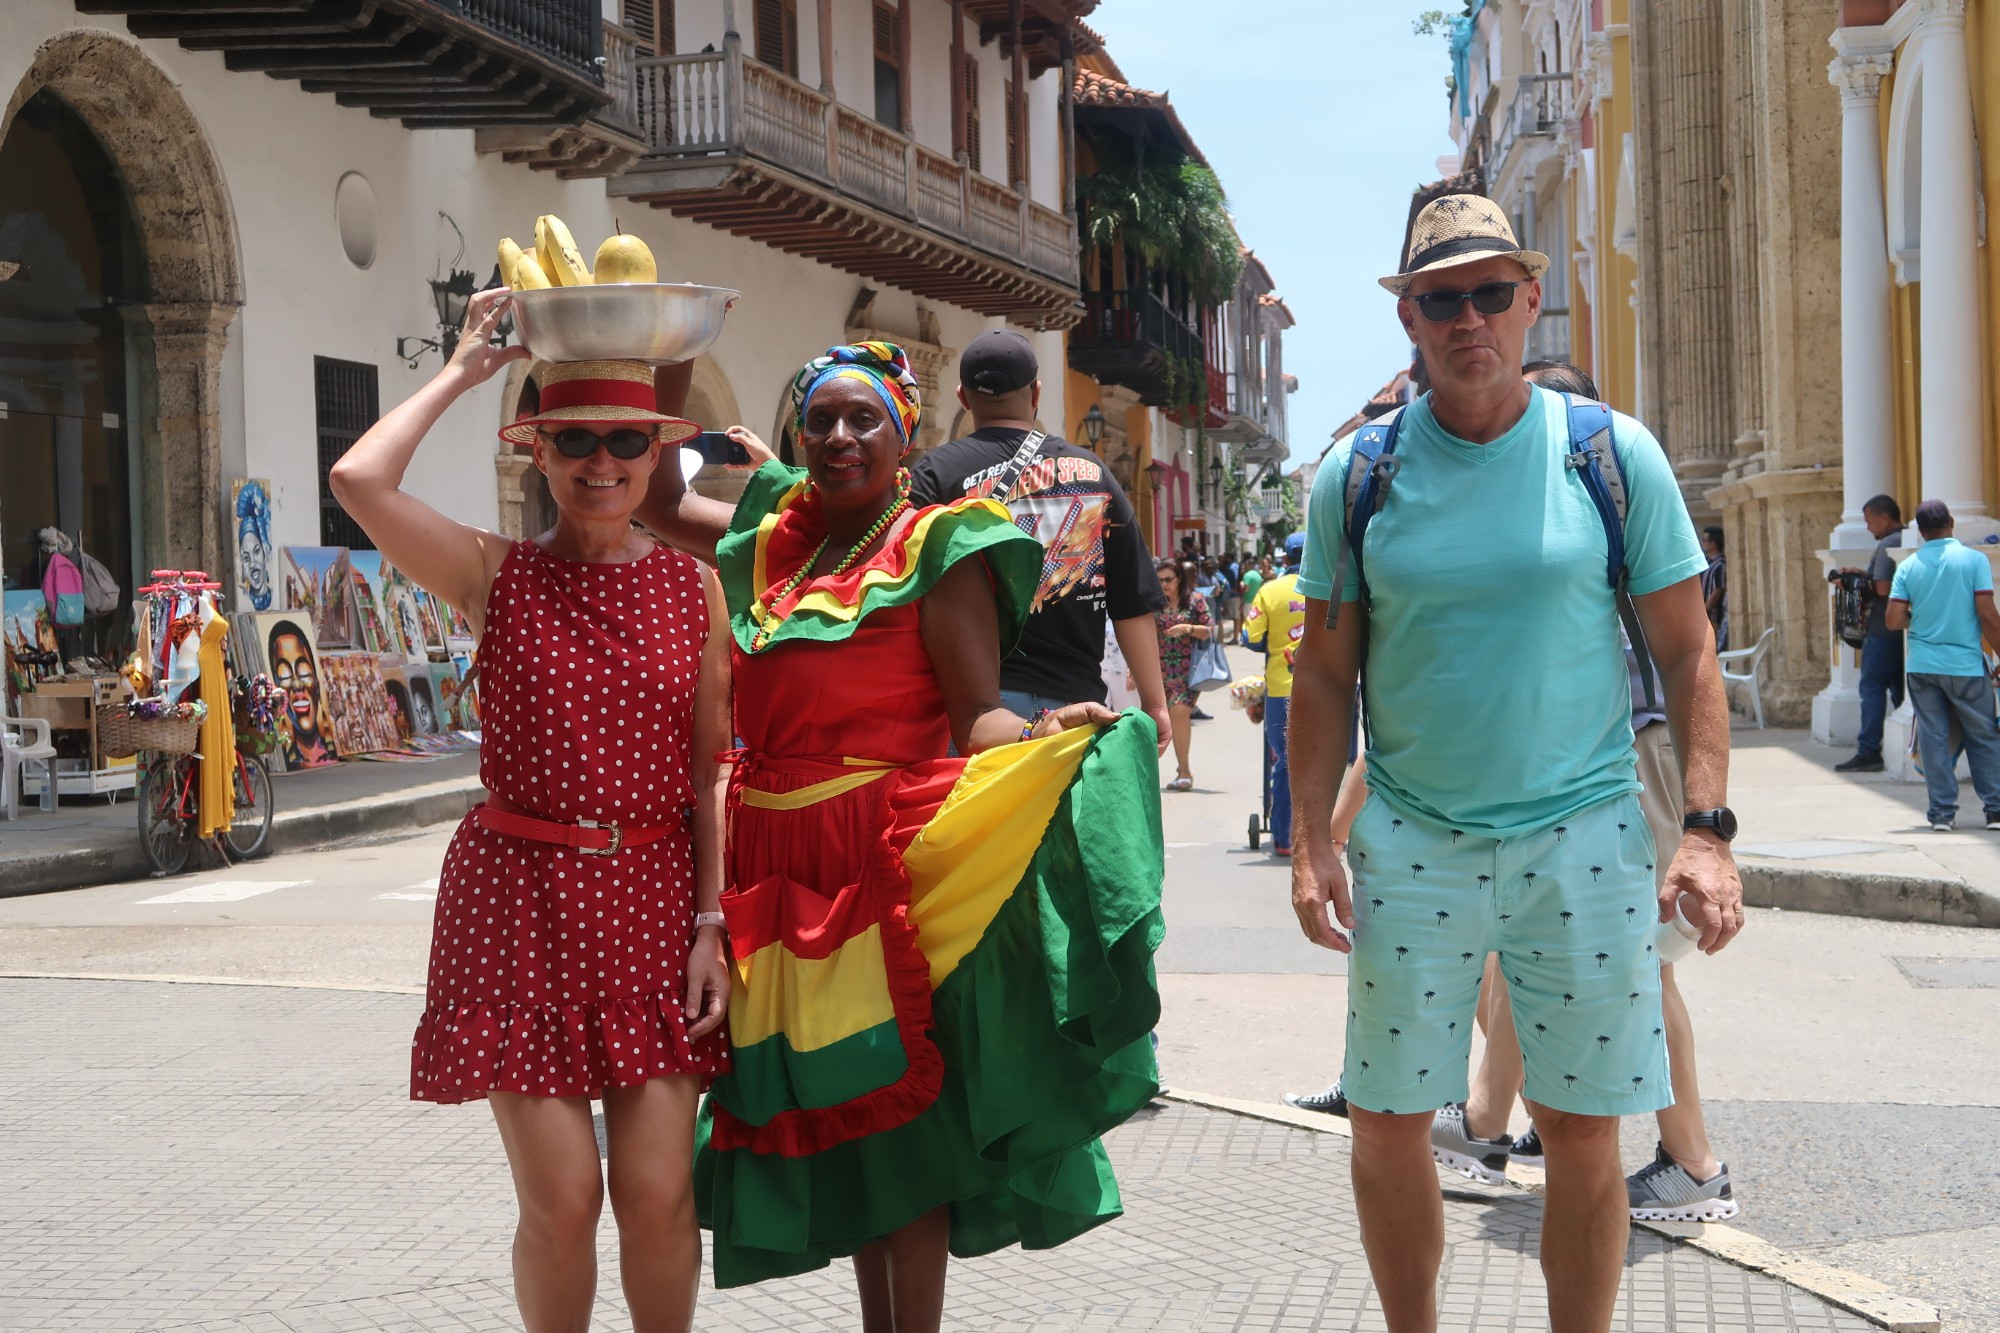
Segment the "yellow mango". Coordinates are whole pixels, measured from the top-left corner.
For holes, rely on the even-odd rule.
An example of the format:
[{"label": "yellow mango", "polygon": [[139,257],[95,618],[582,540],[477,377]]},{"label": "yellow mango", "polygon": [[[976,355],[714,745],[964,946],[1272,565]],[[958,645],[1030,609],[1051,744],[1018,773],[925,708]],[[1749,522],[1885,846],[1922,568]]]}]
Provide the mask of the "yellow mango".
[{"label": "yellow mango", "polygon": [[655,283],[658,279],[657,265],[650,249],[641,238],[620,233],[604,240],[596,252],[594,263],[595,281],[599,284],[638,283]]}]

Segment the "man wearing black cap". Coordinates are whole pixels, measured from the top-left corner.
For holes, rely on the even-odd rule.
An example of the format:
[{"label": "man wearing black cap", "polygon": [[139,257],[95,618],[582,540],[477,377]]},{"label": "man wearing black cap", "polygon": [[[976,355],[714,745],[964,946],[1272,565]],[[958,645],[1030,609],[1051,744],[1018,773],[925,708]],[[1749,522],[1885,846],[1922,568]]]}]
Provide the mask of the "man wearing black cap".
[{"label": "man wearing black cap", "polygon": [[[1042,582],[1020,642],[1001,664],[1002,703],[1025,716],[1074,702],[1103,702],[1106,694],[1101,668],[1107,616],[1164,749],[1170,734],[1153,615],[1166,604],[1130,503],[1116,479],[1097,456],[1054,436],[1047,436],[1003,496],[1019,525],[1042,542],[1046,554]],[[1023,335],[1001,328],[975,337],[962,354],[958,398],[976,425],[972,434],[933,449],[912,468],[912,503],[924,505],[993,494],[1036,426],[1041,391],[1036,353]]]}]

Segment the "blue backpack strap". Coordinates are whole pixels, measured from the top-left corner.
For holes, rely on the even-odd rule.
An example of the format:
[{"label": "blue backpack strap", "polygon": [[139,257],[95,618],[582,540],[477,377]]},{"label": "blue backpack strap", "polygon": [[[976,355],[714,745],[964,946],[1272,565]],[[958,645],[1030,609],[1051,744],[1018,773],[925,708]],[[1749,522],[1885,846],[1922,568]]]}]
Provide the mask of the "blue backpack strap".
[{"label": "blue backpack strap", "polygon": [[1658,709],[1655,667],[1629,589],[1629,574],[1625,558],[1625,525],[1630,505],[1623,468],[1615,452],[1611,410],[1602,403],[1566,393],[1569,433],[1567,465],[1577,473],[1598,512],[1607,540],[1607,582],[1613,591],[1619,615],[1638,665],[1648,709]]},{"label": "blue backpack strap", "polygon": [[1382,505],[1401,465],[1395,454],[1401,407],[1357,429],[1343,484],[1344,541],[1336,553],[1336,565],[1326,624],[1327,629],[1337,628],[1348,561],[1352,561],[1362,587],[1362,600],[1367,598],[1363,548],[1367,525]]}]

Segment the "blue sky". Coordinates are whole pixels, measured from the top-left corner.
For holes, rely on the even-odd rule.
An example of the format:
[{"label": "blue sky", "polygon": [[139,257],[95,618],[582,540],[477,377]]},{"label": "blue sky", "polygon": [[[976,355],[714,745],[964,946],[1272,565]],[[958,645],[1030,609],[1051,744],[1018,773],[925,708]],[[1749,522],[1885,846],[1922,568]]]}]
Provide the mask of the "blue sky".
[{"label": "blue sky", "polygon": [[1395,268],[1411,190],[1436,177],[1436,159],[1456,151],[1446,132],[1444,81],[1450,67],[1443,39],[1412,34],[1412,18],[1441,0],[1103,0],[1087,21],[1106,38],[1109,52],[1135,86],[1170,93],[1178,113],[1221,178],[1243,239],[1268,266],[1299,324],[1285,336],[1285,362],[1303,385],[1290,404],[1293,461],[1316,457],[1338,426],[1407,361],[1408,347],[1389,297],[1374,280]]}]

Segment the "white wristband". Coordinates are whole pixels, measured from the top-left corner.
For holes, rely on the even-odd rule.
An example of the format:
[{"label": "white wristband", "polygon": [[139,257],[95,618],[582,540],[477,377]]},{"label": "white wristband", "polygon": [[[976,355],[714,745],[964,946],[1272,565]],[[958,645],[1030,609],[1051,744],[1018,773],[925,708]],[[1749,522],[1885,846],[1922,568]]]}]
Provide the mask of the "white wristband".
[{"label": "white wristband", "polygon": [[726,918],[722,912],[698,912],[694,918],[694,924],[697,931],[704,927],[713,926],[726,931]]}]

